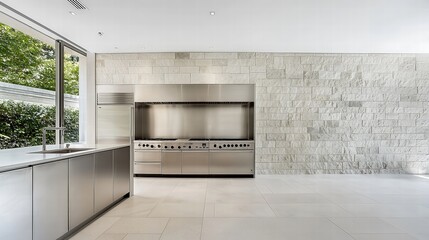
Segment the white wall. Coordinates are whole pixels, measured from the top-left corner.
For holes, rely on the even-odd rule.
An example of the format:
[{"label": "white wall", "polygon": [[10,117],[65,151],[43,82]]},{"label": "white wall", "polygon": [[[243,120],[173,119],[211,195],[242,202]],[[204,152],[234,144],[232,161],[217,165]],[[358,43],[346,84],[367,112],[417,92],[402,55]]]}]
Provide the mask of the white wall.
[{"label": "white wall", "polygon": [[429,173],[429,56],[421,54],[306,54],[284,53],[201,53],[166,53],[114,54],[97,54],[97,84],[195,84],[199,83],[234,84],[256,84],[256,125],[256,173],[261,174],[346,173]]},{"label": "white wall", "polygon": [[88,52],[86,59],[86,77],[85,86],[82,86],[81,91],[83,91],[81,97],[85,99],[84,102],[84,110],[82,109],[80,114],[83,115],[83,124],[85,130],[85,134],[84,141],[87,143],[91,144],[95,143],[96,115],[96,98],[95,91],[96,87],[95,61],[95,54]]}]

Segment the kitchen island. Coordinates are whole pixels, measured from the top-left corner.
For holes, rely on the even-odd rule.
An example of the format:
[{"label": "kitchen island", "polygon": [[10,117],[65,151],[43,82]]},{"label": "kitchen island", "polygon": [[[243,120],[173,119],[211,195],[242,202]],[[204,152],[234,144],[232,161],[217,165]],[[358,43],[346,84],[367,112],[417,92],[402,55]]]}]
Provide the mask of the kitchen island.
[{"label": "kitchen island", "polygon": [[56,149],[63,151],[74,150],[83,150],[69,153],[34,153],[42,150],[41,146],[4,150],[0,150],[0,239],[57,239],[66,238],[96,217],[104,212],[118,202],[130,195],[130,144],[91,145],[75,144],[67,148],[63,145],[47,146],[47,152]]}]

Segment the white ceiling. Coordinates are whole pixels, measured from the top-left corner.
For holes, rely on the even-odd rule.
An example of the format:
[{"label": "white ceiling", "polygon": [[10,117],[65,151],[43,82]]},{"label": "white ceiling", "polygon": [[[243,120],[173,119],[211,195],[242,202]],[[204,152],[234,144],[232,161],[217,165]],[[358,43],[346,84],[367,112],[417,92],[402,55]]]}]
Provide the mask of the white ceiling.
[{"label": "white ceiling", "polygon": [[[423,0],[81,0],[89,10],[77,10],[65,0],[1,0],[6,4],[66,37],[92,52],[152,52],[215,51],[226,52],[235,51],[294,52],[429,52],[429,0]],[[214,17],[208,13],[213,10],[217,12]],[[105,33],[102,37],[97,36],[98,31]],[[69,11],[77,12],[76,16],[70,15]]]}]

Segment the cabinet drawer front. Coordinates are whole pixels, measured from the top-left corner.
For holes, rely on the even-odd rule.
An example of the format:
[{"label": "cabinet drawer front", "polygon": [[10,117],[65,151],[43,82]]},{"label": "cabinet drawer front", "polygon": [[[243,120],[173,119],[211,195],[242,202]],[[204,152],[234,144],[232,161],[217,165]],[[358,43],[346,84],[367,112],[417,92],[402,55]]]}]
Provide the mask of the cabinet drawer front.
[{"label": "cabinet drawer front", "polygon": [[134,165],[134,174],[161,174],[161,163],[152,163],[136,162]]},{"label": "cabinet drawer front", "polygon": [[161,151],[135,151],[134,154],[134,161],[139,162],[161,162]]}]

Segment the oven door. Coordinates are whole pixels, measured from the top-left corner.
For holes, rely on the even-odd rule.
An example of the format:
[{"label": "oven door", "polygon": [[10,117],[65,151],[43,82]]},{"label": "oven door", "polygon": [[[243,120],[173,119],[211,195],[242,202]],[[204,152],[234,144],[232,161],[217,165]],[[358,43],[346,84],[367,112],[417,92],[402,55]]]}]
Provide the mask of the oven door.
[{"label": "oven door", "polygon": [[224,150],[210,150],[209,167],[209,173],[212,174],[254,174],[254,150],[230,150],[232,151]]},{"label": "oven door", "polygon": [[162,173],[163,175],[174,174],[181,174],[182,172],[182,152],[179,150],[164,150],[166,151],[162,151]]},{"label": "oven door", "polygon": [[208,174],[209,172],[209,154],[208,150],[202,151],[192,150],[194,151],[183,151],[182,154],[182,174]]}]

